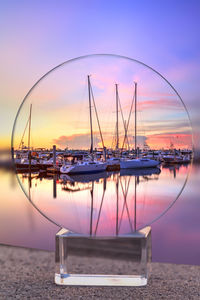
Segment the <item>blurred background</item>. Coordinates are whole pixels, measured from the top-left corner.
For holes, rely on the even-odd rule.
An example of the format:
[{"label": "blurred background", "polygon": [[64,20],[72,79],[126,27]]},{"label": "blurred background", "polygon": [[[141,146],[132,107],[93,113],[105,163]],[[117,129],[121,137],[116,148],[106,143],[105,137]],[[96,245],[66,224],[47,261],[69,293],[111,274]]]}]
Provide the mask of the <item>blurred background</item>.
[{"label": "blurred background", "polygon": [[[200,76],[200,39],[199,35],[200,19],[200,1],[167,1],[163,2],[155,1],[87,1],[10,1],[0,2],[0,39],[1,45],[0,68],[0,157],[1,167],[0,174],[1,178],[0,213],[0,243],[25,246],[46,249],[54,249],[54,237],[59,228],[42,217],[27,201],[14,176],[6,166],[10,158],[10,148],[12,127],[17,110],[23,98],[36,81],[49,70],[66,60],[88,54],[107,53],[123,55],[143,62],[160,72],[178,91],[187,107],[192,121],[194,137],[195,155],[195,161],[199,160],[200,138],[200,122],[199,118],[200,104],[199,98],[200,92],[199,80]],[[182,195],[169,212],[153,225],[153,260],[158,261],[199,264],[200,250],[198,239],[200,224],[198,213],[200,206],[198,187],[200,183],[199,167],[195,164],[187,185]]]}]

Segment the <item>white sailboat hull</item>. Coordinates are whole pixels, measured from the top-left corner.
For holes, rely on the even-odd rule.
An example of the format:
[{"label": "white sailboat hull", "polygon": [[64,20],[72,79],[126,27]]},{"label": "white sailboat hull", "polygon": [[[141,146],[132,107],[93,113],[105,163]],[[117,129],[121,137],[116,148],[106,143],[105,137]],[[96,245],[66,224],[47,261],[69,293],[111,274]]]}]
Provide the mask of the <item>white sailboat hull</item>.
[{"label": "white sailboat hull", "polygon": [[128,160],[121,160],[120,163],[120,168],[122,169],[131,168],[138,169],[147,168],[151,168],[155,167],[159,165],[159,162],[154,160],[148,159],[132,159]]},{"label": "white sailboat hull", "polygon": [[75,174],[88,173],[92,173],[101,172],[106,170],[107,164],[105,163],[98,162],[96,163],[90,162],[88,163],[83,163],[77,164],[70,166],[63,166],[60,168],[60,172],[64,174]]}]

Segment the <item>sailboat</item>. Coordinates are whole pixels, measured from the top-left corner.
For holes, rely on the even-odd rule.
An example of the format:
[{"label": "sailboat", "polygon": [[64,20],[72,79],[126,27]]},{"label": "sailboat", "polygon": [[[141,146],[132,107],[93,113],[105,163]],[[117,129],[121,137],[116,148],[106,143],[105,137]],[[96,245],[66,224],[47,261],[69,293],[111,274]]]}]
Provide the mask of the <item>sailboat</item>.
[{"label": "sailboat", "polygon": [[120,167],[121,169],[128,168],[140,169],[143,168],[153,168],[158,166],[159,164],[159,162],[157,161],[145,158],[139,158],[135,159],[121,159],[120,163]]},{"label": "sailboat", "polygon": [[60,168],[60,172],[64,174],[64,173],[68,174],[74,174],[89,173],[93,173],[105,171],[106,169],[107,164],[103,162],[95,161],[78,161],[78,162],[72,165],[64,165]]},{"label": "sailboat", "polygon": [[[124,158],[123,160],[123,157],[120,161],[120,169],[132,168],[136,169],[147,168],[153,168],[158,166],[159,164],[159,162],[157,161],[145,158],[128,159]],[[135,155],[137,152],[137,84],[135,81],[135,98],[134,96],[135,102]]]},{"label": "sailboat", "polygon": [[[95,160],[94,161],[93,148],[93,136],[92,119],[91,100],[92,93],[90,80],[90,76],[88,74],[88,93],[89,103],[90,123],[90,127],[91,143],[91,147],[90,149],[92,160],[78,161],[77,163],[70,165],[64,165],[60,168],[60,172],[64,174],[75,174],[88,173],[92,173],[101,172],[106,170],[107,164],[106,162],[102,162]],[[96,111],[96,106],[95,109]],[[101,130],[100,133],[101,135]]]},{"label": "sailboat", "polygon": [[[15,163],[16,171],[26,171],[29,169],[36,170],[38,169],[37,164],[37,160],[32,158],[31,155],[30,136],[31,138],[31,124],[32,108],[32,104],[30,104],[30,111],[28,119],[19,145],[19,151],[16,152]],[[26,132],[27,126],[28,128],[28,146],[25,153],[23,146],[24,148],[24,137]],[[20,147],[22,151],[21,153],[20,151]]]}]

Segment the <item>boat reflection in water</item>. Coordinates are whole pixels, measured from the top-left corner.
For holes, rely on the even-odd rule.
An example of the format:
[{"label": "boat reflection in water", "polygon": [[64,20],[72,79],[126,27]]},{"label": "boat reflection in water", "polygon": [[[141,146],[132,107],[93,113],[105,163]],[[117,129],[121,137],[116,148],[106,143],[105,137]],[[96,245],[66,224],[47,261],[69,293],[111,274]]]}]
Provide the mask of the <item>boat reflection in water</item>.
[{"label": "boat reflection in water", "polygon": [[31,179],[29,183],[23,174],[17,174],[30,195],[31,201],[37,208],[41,212],[55,223],[62,227],[81,234],[85,234],[101,236],[113,236],[131,233],[144,227],[163,214],[173,202],[181,190],[187,177],[187,166],[179,166],[179,170],[174,166],[170,166],[173,170],[166,167],[141,169],[124,169],[119,172],[104,172],[93,174],[82,174],[72,175],[64,174],[58,175],[46,174],[31,174]]}]

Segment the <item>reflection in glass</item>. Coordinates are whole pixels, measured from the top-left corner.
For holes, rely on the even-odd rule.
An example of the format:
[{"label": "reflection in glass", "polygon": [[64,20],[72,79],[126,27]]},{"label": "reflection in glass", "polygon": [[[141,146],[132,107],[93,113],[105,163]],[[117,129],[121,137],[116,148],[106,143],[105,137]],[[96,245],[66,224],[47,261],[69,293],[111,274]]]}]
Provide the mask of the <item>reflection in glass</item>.
[{"label": "reflection in glass", "polygon": [[156,219],[168,209],[174,201],[174,194],[178,193],[187,176],[189,165],[180,165],[166,166],[160,168],[137,170],[122,170],[119,172],[105,172],[94,174],[74,175],[60,174],[33,173],[19,174],[21,182],[28,187],[29,192],[29,196],[32,202],[44,215],[57,224],[74,232],[96,236],[110,235],[113,236],[121,234],[130,233],[152,223]]}]

